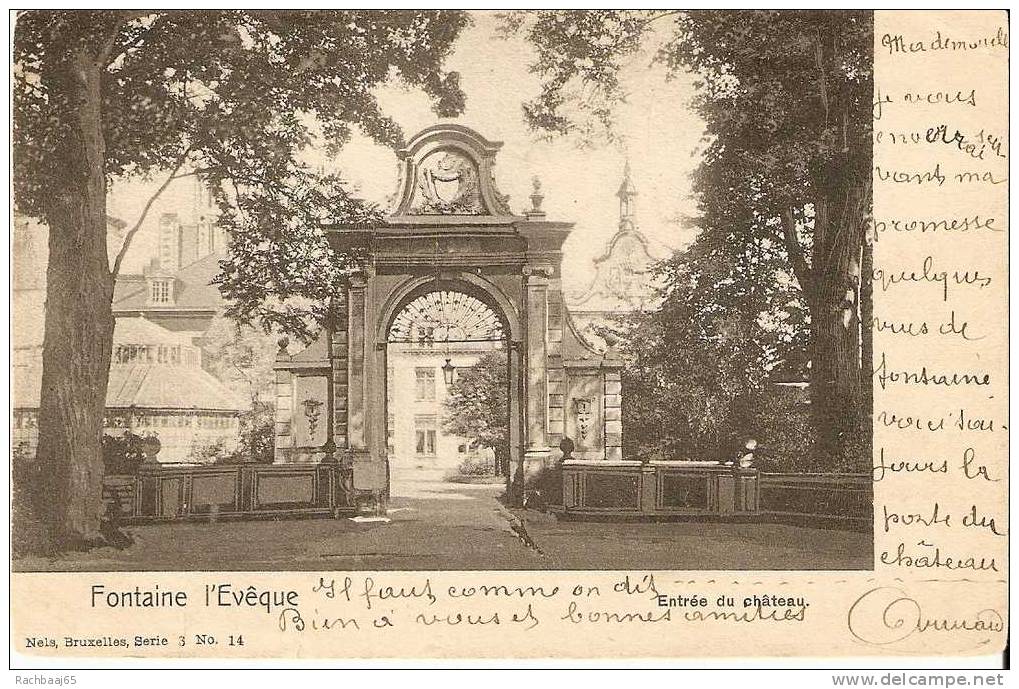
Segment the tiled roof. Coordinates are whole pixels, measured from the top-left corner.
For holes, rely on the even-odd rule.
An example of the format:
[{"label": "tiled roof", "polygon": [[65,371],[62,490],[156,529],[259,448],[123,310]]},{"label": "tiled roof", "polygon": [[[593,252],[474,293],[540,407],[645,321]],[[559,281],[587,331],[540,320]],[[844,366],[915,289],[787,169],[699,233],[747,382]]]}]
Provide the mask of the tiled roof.
[{"label": "tiled roof", "polygon": [[212,281],[220,272],[219,261],[225,259],[224,255],[214,254],[197,261],[183,268],[177,276],[180,283],[175,305],[182,308],[211,309],[220,309],[223,304],[223,299],[217,286],[213,285]]},{"label": "tiled roof", "polygon": [[116,319],[113,340],[114,344],[181,345],[192,346],[191,338],[187,335],[169,330],[143,317],[121,317]]},{"label": "tiled roof", "polygon": [[[143,364],[111,366],[106,402],[106,408],[186,409],[224,411],[242,411],[248,406],[223,384],[203,369],[178,366]],[[41,367],[15,367],[13,371],[13,400],[15,408],[38,408],[40,402],[41,382]]]},{"label": "tiled roof", "polygon": [[115,282],[113,302],[115,304],[126,297],[140,291],[144,292],[146,285],[145,277],[140,274],[123,274],[118,276]]},{"label": "tiled roof", "polygon": [[175,302],[171,305],[153,305],[148,302],[148,294],[145,282],[140,283],[134,291],[124,290],[124,295],[113,302],[113,312],[135,310],[179,310],[186,309],[209,310],[219,310],[223,304],[223,299],[217,287],[212,284],[212,279],[220,273],[219,262],[225,258],[222,254],[211,254],[181,269],[176,276]]}]

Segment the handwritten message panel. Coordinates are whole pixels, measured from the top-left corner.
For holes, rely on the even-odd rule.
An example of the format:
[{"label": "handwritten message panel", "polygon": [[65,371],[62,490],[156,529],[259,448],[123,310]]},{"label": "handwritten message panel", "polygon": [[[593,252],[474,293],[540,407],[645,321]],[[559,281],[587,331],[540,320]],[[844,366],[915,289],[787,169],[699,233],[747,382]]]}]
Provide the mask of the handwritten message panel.
[{"label": "handwritten message panel", "polygon": [[[403,573],[379,572],[342,574],[125,574],[16,576],[14,586],[15,601],[33,595],[32,607],[21,604],[14,635],[19,652],[59,656],[321,657],[326,656],[383,657],[572,657],[728,655],[872,654],[877,653],[990,653],[1002,644],[1004,587],[989,584],[961,589],[956,582],[883,581],[868,574],[819,573],[815,575],[643,573]],[[46,595],[39,595],[40,579],[45,579]]]},{"label": "handwritten message panel", "polygon": [[1006,629],[1007,419],[1007,18],[1003,12],[878,13],[875,19],[875,51],[873,268],[868,274],[874,294],[875,515],[873,572],[415,572],[14,574],[11,580],[14,652],[25,656],[252,657],[597,657],[613,656],[989,654],[1004,647]]},{"label": "handwritten message panel", "polygon": [[915,15],[879,15],[876,27],[876,65],[874,120],[874,271],[876,545],[878,573],[903,578],[960,579],[959,596],[964,597],[981,582],[1005,579],[1007,484],[1007,340],[1006,336],[1008,163],[1006,70],[1007,28],[1002,15],[962,12],[927,16],[921,28]]}]

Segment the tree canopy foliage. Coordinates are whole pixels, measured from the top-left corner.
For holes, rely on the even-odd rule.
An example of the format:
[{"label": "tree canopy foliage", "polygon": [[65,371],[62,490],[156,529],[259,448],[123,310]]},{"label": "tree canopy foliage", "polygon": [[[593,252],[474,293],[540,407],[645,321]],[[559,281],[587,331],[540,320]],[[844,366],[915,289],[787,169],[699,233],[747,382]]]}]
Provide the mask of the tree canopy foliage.
[{"label": "tree canopy foliage", "polygon": [[[870,358],[868,329],[869,290],[862,280],[870,254],[864,240],[871,204],[872,13],[868,11],[553,11],[511,14],[508,28],[526,33],[538,52],[532,69],[543,79],[541,92],[523,108],[531,127],[564,135],[591,131],[591,119],[610,131],[613,105],[627,97],[618,75],[624,60],[653,38],[661,45],[656,58],[674,74],[687,71],[697,78],[693,103],[676,103],[677,108],[691,107],[706,123],[703,158],[694,176],[700,230],[694,244],[666,265],[667,300],[640,339],[659,330],[662,342],[687,342],[693,350],[686,355],[720,363],[709,368],[715,376],[700,387],[702,405],[710,405],[717,396],[730,399],[731,369],[742,370],[741,387],[749,392],[760,374],[798,358],[795,349],[807,347],[816,454],[841,465],[868,462]],[[739,334],[727,355],[717,349],[729,340],[717,332],[719,325]],[[705,370],[679,367],[673,375],[700,376]]]},{"label": "tree canopy foliage", "polygon": [[375,218],[378,210],[351,196],[343,179],[304,159],[312,144],[334,152],[347,142],[355,128],[377,142],[394,148],[402,143],[403,133],[377,102],[376,88],[396,78],[431,95],[437,115],[450,116],[462,110],[464,99],[456,73],[444,73],[440,67],[468,18],[459,12],[231,11],[117,12],[26,12],[19,16],[15,36],[15,183],[18,206],[26,213],[48,219],[52,200],[65,192],[66,169],[59,154],[78,136],[78,103],[64,82],[79,50],[97,63],[105,180],[198,173],[217,197],[221,224],[231,233],[232,249],[220,281],[225,296],[233,302],[228,313],[242,321],[301,331],[300,315],[320,317],[345,266],[331,258],[319,225],[323,219],[353,222]]},{"label": "tree canopy foliage", "polygon": [[623,415],[627,456],[697,459],[730,459],[729,450],[750,435],[759,435],[756,418],[774,380],[801,380],[806,373],[806,315],[795,286],[783,277],[781,254],[772,243],[753,242],[738,249],[733,237],[705,234],[657,267],[665,288],[659,310],[624,317],[613,326],[625,355]]},{"label": "tree canopy foliage", "polygon": [[493,351],[486,353],[475,365],[456,369],[456,378],[449,389],[442,422],[443,429],[446,433],[465,438],[494,450],[498,467],[506,460],[509,440],[508,397],[508,372],[505,351]]},{"label": "tree canopy foliage", "polygon": [[341,177],[309,161],[306,152],[314,145],[337,150],[356,129],[382,144],[397,146],[403,139],[398,125],[381,110],[376,88],[396,79],[429,95],[438,115],[457,114],[465,104],[457,74],[444,71],[442,64],[468,20],[463,11],[269,11],[35,10],[18,13],[14,33],[13,142],[14,199],[18,211],[42,219],[49,227],[49,257],[38,463],[45,480],[35,487],[38,518],[50,527],[52,542],[85,542],[98,533],[102,469],[99,446],[113,335],[112,299],[114,282],[131,241],[155,198],[131,227],[112,267],[107,256],[106,195],[111,181],[143,177],[161,182],[156,197],[177,177],[194,174],[210,187],[220,209],[219,221],[231,234],[231,252],[218,281],[229,302],[228,314],[241,322],[308,335],[313,321],[327,319],[330,300],[351,258],[332,255],[321,230],[321,220],[357,222],[376,217],[377,210],[353,198]]}]

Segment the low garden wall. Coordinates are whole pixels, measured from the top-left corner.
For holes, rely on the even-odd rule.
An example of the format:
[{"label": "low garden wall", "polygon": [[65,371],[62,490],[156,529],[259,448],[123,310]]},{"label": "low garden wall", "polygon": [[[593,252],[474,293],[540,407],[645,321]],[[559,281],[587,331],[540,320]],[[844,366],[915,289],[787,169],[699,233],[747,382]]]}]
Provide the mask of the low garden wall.
[{"label": "low garden wall", "polygon": [[573,460],[562,463],[562,495],[551,496],[550,502],[556,503],[555,511],[567,516],[627,515],[640,516],[694,516],[747,515],[758,513],[758,472],[754,469],[725,467],[713,462],[692,462],[582,461]]},{"label": "low garden wall", "polygon": [[[545,499],[553,511],[565,517],[748,517],[868,529],[872,526],[873,488],[867,474],[818,474],[762,473],[752,468],[735,469],[707,462],[570,461],[561,464],[561,480],[547,482]],[[160,521],[287,516],[337,516],[356,513],[350,469],[337,464],[288,465],[241,464],[202,466],[143,465],[136,474],[104,477],[104,498],[109,516],[124,524]]]},{"label": "low garden wall", "polygon": [[636,461],[584,461],[568,460],[561,465],[561,484],[551,476],[545,483],[547,501],[555,513],[567,517],[742,517],[766,520],[788,520],[803,524],[868,529],[872,527],[873,491],[870,477],[865,474],[820,474],[762,473],[752,468],[735,468],[711,462],[674,461],[641,463]]},{"label": "low garden wall", "polygon": [[193,466],[143,465],[134,476],[108,476],[104,478],[104,498],[110,518],[125,524],[181,520],[215,520],[221,518],[253,518],[283,516],[338,516],[357,512],[353,498],[351,469],[337,464],[293,465],[265,465],[248,463],[233,465]]},{"label": "low garden wall", "polygon": [[767,473],[760,476],[761,511],[776,517],[799,519],[805,518],[843,523],[850,527],[868,529],[873,525],[873,484],[869,474],[819,474]]}]

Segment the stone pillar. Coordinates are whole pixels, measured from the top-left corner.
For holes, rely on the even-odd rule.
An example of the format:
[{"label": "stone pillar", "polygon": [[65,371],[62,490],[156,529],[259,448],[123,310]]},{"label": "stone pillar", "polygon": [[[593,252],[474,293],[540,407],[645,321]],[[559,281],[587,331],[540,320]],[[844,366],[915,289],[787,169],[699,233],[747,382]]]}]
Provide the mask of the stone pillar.
[{"label": "stone pillar", "polygon": [[622,460],[622,434],[621,411],[622,395],[621,374],[618,367],[604,370],[604,432],[605,458],[609,460]]},{"label": "stone pillar", "polygon": [[329,429],[331,444],[327,449],[326,457],[332,466],[330,503],[337,518],[341,517],[355,502],[353,487],[353,475],[348,440],[348,421],[347,417],[349,384],[349,353],[348,330],[349,325],[348,294],[344,293],[334,296],[331,308],[332,319],[328,350],[330,373],[330,425]]},{"label": "stone pillar", "polygon": [[372,359],[368,364],[371,368],[366,400],[368,410],[367,427],[366,431],[376,489],[384,501],[388,501],[389,481],[387,431],[387,347],[386,342],[375,342],[374,331],[369,335]]},{"label": "stone pillar", "polygon": [[338,329],[331,334],[331,348],[330,352],[332,373],[332,426],[331,430],[333,442],[337,449],[348,449],[347,421],[348,401],[348,340],[345,322],[343,329]]},{"label": "stone pillar", "polygon": [[547,372],[549,428],[548,437],[550,445],[557,447],[566,434],[565,426],[566,412],[565,408],[566,402],[567,383],[565,373],[565,369],[561,366],[550,365]]},{"label": "stone pillar", "polygon": [[[293,406],[292,373],[286,370],[275,370],[275,409],[274,416],[275,428],[274,463],[278,464],[287,463],[289,451],[293,444],[291,425]],[[288,362],[290,357],[286,355],[284,350],[277,358],[278,362],[285,356]]]},{"label": "stone pillar", "polygon": [[367,309],[366,301],[368,280],[366,275],[354,275],[349,279],[347,305],[347,346],[348,350],[347,397],[347,447],[352,451],[354,490],[374,490],[374,473],[366,442],[367,392],[366,364],[368,360],[366,349]]},{"label": "stone pillar", "polygon": [[547,439],[548,419],[547,367],[548,349],[547,345],[548,315],[547,294],[552,267],[546,265],[529,266],[524,267],[526,315],[526,406],[524,472],[525,482],[549,463],[551,452]]},{"label": "stone pillar", "polygon": [[524,469],[524,448],[522,443],[524,432],[522,401],[525,396],[525,386],[522,374],[523,364],[523,341],[510,340],[509,345],[508,406],[509,428],[509,469],[507,479],[507,491],[511,504],[519,505],[523,495]]},{"label": "stone pillar", "polygon": [[564,306],[560,279],[553,279],[547,294],[547,367],[546,372],[548,409],[547,436],[546,440],[549,445],[557,449],[565,434],[565,412],[567,385],[563,357],[563,336],[565,325]]}]

